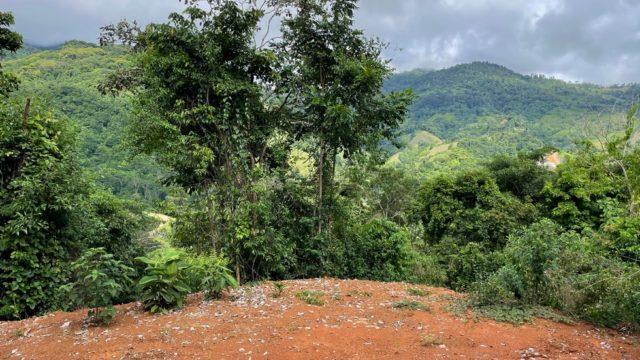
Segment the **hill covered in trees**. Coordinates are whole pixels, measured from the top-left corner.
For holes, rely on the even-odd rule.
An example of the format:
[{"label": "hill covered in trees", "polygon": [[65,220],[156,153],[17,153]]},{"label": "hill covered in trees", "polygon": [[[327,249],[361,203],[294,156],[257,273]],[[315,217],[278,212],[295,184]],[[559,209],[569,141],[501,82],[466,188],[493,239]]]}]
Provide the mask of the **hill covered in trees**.
[{"label": "hill covered in trees", "polygon": [[469,166],[498,154],[515,154],[520,151],[537,149],[546,145],[566,150],[573,149],[576,141],[586,138],[596,138],[620,129],[624,122],[624,113],[640,94],[640,85],[629,85],[606,87],[589,84],[570,83],[541,76],[527,76],[516,73],[502,66],[484,62],[475,62],[435,71],[417,70],[394,75],[386,83],[385,87],[388,91],[412,87],[418,99],[411,106],[409,120],[403,125],[401,147],[390,162],[408,169],[419,170],[428,176],[431,171]]},{"label": "hill covered in trees", "polygon": [[[624,112],[640,93],[640,85],[628,85],[605,87],[588,84],[577,84],[536,76],[525,76],[495,64],[476,62],[436,71],[416,70],[392,75],[385,83],[385,91],[412,88],[417,98],[411,106],[409,119],[401,126],[397,147],[390,146],[391,152],[390,165],[418,172],[426,178],[444,171],[474,167],[497,154],[509,154],[551,146],[566,150],[573,149],[576,140],[597,137],[621,126],[624,120]],[[122,98],[105,97],[99,94],[96,87],[106,74],[128,61],[126,52],[120,46],[100,47],[86,42],[70,41],[56,48],[44,49],[27,46],[16,53],[7,55],[4,66],[22,78],[22,92],[35,94],[51,103],[81,128],[80,158],[83,166],[95,174],[98,181],[120,196],[141,198],[150,202],[166,196],[166,189],[159,184],[167,172],[147,157],[132,157],[122,144],[128,105]]]},{"label": "hill covered in trees", "polygon": [[98,83],[110,72],[129,61],[127,53],[120,47],[115,46],[102,48],[90,43],[78,41],[70,41],[58,47],[47,49],[26,46],[15,53],[8,53],[2,67],[15,74],[21,79],[21,86],[18,92],[20,96],[30,96],[41,102],[49,103],[56,113],[69,119],[79,128],[79,158],[81,165],[91,173],[99,183],[112,190],[114,194],[124,197],[151,201],[163,197],[166,190],[160,184],[164,171],[147,157],[133,157],[121,144],[124,137],[128,109],[126,101],[122,98],[103,96],[97,90]]}]

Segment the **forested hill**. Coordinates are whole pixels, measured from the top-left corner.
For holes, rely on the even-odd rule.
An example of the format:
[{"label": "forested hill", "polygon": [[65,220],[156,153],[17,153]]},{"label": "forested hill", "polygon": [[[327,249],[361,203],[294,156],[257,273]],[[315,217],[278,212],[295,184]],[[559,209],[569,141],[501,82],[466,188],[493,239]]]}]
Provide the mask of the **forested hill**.
[{"label": "forested hill", "polygon": [[500,114],[518,115],[529,121],[535,121],[559,111],[606,112],[625,110],[640,92],[640,85],[604,87],[588,84],[576,84],[539,76],[527,76],[516,73],[502,66],[484,62],[475,62],[437,71],[418,70],[397,74],[387,82],[386,89],[390,91],[407,88],[412,88],[418,97],[412,107],[412,124],[418,127],[431,117],[440,114],[453,114],[458,121],[440,124],[432,129],[438,137],[449,138],[454,136],[457,129],[475,120],[477,116]]},{"label": "forested hill", "polygon": [[125,99],[102,96],[97,90],[98,83],[110,72],[129,60],[122,49],[117,47],[101,48],[93,44],[79,41],[71,41],[52,49],[42,49],[27,45],[14,54],[9,53],[2,66],[17,75],[21,80],[21,86],[18,95],[27,96],[37,99],[36,103],[50,103],[49,108],[54,109],[73,121],[79,128],[79,155],[81,164],[94,176],[98,182],[110,189],[117,195],[129,198],[138,198],[151,201],[163,196],[164,190],[160,184],[163,171],[149,159],[133,158],[119,145],[123,137],[127,111]]},{"label": "forested hill", "polygon": [[420,170],[428,174],[438,170],[470,166],[493,155],[537,148],[548,145],[564,149],[572,148],[577,140],[594,137],[615,128],[623,122],[623,114],[640,93],[640,85],[626,85],[606,87],[589,84],[570,83],[540,76],[529,76],[516,73],[502,66],[484,62],[474,62],[436,71],[416,70],[395,75],[385,83],[387,91],[412,87],[417,97],[411,108],[410,118],[403,126],[404,148],[399,149],[391,160],[393,164]]},{"label": "forested hill", "polygon": [[[439,172],[470,167],[496,154],[516,152],[548,145],[569,149],[576,139],[588,137],[600,129],[622,120],[621,115],[640,92],[639,85],[607,87],[584,84],[574,84],[547,78],[520,75],[502,66],[480,62],[476,62],[436,71],[417,70],[394,75],[386,83],[386,91],[412,88],[416,95],[409,118],[403,126],[400,141],[404,146],[394,151],[390,164],[431,176]],[[46,100],[81,127],[80,146],[81,162],[99,181],[118,195],[152,200],[162,196],[164,192],[159,183],[163,171],[148,159],[132,158],[120,147],[126,115],[126,100],[101,96],[96,89],[98,82],[109,72],[127,60],[125,52],[117,47],[103,48],[85,42],[71,41],[53,49],[40,49],[28,46],[6,58],[2,65],[22,78],[21,93]]]}]

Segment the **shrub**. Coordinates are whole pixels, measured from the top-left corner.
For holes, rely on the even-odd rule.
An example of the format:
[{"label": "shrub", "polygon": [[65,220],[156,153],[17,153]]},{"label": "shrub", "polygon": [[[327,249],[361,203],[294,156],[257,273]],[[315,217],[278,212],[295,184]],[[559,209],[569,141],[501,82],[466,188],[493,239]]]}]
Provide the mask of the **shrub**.
[{"label": "shrub", "polygon": [[141,293],[141,299],[146,309],[153,313],[164,312],[173,308],[182,306],[186,295],[191,291],[187,282],[187,271],[190,267],[183,259],[183,254],[173,249],[164,249],[148,257],[138,257],[137,260],[145,264],[144,276],[138,281],[138,287]]},{"label": "shrub", "polygon": [[615,259],[608,258],[606,252],[591,238],[582,237],[580,241],[572,244],[560,254],[556,261],[556,266],[548,271],[549,287],[554,295],[556,306],[561,310],[597,324],[608,326],[616,326],[623,325],[632,327],[636,330],[640,329],[640,266],[631,263]]},{"label": "shrub", "polygon": [[412,257],[408,232],[391,221],[375,219],[361,225],[356,225],[352,230],[352,238],[345,242],[345,260],[346,276],[350,278],[367,279],[387,281],[394,281],[406,279]]},{"label": "shrub", "polygon": [[415,296],[423,297],[428,295],[429,293],[428,291],[423,289],[417,288],[408,288],[404,290],[408,295]]},{"label": "shrub", "polygon": [[489,276],[486,280],[475,282],[471,287],[472,294],[471,298],[474,305],[481,306],[500,304],[513,304],[517,302],[516,295],[522,292],[522,283],[520,275],[516,272],[514,268],[509,266],[504,266],[495,273]]},{"label": "shrub", "polygon": [[530,314],[533,307],[550,306],[597,324],[609,326],[628,325],[638,328],[640,320],[640,267],[634,264],[607,257],[606,249],[599,241],[600,236],[593,232],[590,237],[580,235],[574,232],[563,232],[561,227],[549,220],[543,220],[510,237],[509,242],[504,251],[505,265],[493,274],[472,284],[472,304],[481,307],[479,311],[490,314],[503,313],[514,314],[508,310],[510,306],[517,312]]},{"label": "shrub", "polygon": [[411,262],[410,270],[409,274],[408,281],[420,284],[427,284],[433,286],[442,286],[446,284],[448,279],[446,269],[440,262],[440,258],[436,255],[428,254],[415,253]]},{"label": "shrub", "polygon": [[[502,266],[504,260],[501,252],[497,251],[491,252],[484,246],[478,243],[471,242],[459,248],[449,242],[443,242],[439,247],[441,251],[447,251],[445,257],[447,264],[447,276],[451,287],[458,290],[466,290],[475,282],[486,278]],[[443,247],[448,247],[448,249],[443,249]]]},{"label": "shrub", "polygon": [[560,226],[549,220],[544,220],[534,224],[510,237],[509,243],[505,249],[505,255],[508,263],[518,275],[522,284],[521,289],[516,295],[523,301],[530,304],[553,305],[554,299],[550,296],[549,287],[548,271],[556,266],[557,259],[569,244],[579,242],[581,237],[575,232],[564,232]]},{"label": "shrub", "polygon": [[418,310],[423,311],[431,311],[430,307],[418,301],[408,300],[403,300],[393,304],[392,307],[395,309],[409,310],[416,311]]},{"label": "shrub", "polygon": [[206,299],[214,299],[218,298],[222,295],[222,291],[230,287],[234,287],[238,286],[236,279],[233,276],[231,271],[227,266],[228,261],[224,258],[215,254],[203,254],[199,255],[184,256],[185,261],[189,266],[186,272],[186,280],[189,287],[192,291],[203,291]]},{"label": "shrub", "polygon": [[281,297],[281,296],[284,291],[285,287],[286,287],[284,283],[280,282],[273,282],[274,290],[272,294],[273,299],[274,298],[278,298]]},{"label": "shrub", "polygon": [[87,250],[81,257],[72,263],[70,268],[73,275],[72,281],[62,287],[68,298],[72,307],[81,307],[86,306],[91,307],[85,320],[86,325],[106,325],[111,322],[116,313],[113,302],[132,282],[130,278],[134,270],[115,259],[113,255],[108,253],[102,248],[93,248]]},{"label": "shrub", "polygon": [[302,290],[304,291],[297,292],[295,295],[298,299],[310,305],[321,306],[325,304],[323,299],[324,293],[320,291],[306,290]]},{"label": "shrub", "polygon": [[510,236],[509,241],[503,252],[505,265],[489,276],[476,282],[472,287],[475,301],[478,305],[503,304],[513,303],[517,300],[525,304],[548,305],[554,305],[555,301],[549,286],[548,272],[556,266],[556,260],[569,243],[579,241],[579,236],[574,232],[563,233],[561,227],[550,220],[542,220]]},{"label": "shrub", "polygon": [[[190,266],[188,273],[191,280],[192,288],[204,291],[205,298],[210,299],[218,299],[222,295],[222,291],[231,287],[237,287],[238,283],[227,266],[227,260],[214,254],[210,255],[200,255],[193,257],[188,257],[187,262]],[[193,275],[197,275],[196,279]]]}]

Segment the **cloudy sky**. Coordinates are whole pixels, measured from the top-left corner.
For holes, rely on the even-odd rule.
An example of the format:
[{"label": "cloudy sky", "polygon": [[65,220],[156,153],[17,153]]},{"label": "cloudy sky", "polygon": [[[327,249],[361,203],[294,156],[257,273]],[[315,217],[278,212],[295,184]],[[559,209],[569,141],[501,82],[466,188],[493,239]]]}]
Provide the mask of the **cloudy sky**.
[{"label": "cloudy sky", "polygon": [[[606,84],[640,82],[640,0],[361,0],[357,24],[370,35],[375,35],[391,44],[386,53],[398,70],[409,70],[415,68],[439,69],[461,63],[480,60],[498,63],[521,73],[539,73],[567,80]],[[17,22],[15,29],[24,34],[26,42],[42,45],[53,45],[69,39],[96,41],[99,26],[126,18],[144,23],[162,21],[170,11],[181,8],[178,0],[0,0],[0,9],[13,11]]]}]

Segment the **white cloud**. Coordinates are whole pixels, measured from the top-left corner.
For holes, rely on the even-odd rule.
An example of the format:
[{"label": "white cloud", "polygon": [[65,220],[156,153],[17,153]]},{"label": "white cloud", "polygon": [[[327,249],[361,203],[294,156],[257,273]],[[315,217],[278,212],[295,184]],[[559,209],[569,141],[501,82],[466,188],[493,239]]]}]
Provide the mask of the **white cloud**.
[{"label": "white cloud", "polygon": [[[567,79],[574,79],[605,84],[627,82],[640,82],[640,69],[637,65],[640,58],[640,0],[361,0],[356,22],[368,35],[378,36],[391,44],[385,55],[400,71],[419,67],[433,69],[476,60],[495,62],[522,73],[544,73]],[[1,0],[3,9],[14,11],[17,23],[16,29],[24,34],[28,42],[49,45],[72,39],[95,41],[100,26],[117,21],[122,18],[137,19],[141,24],[165,20],[168,13],[182,7],[178,0]]]}]

